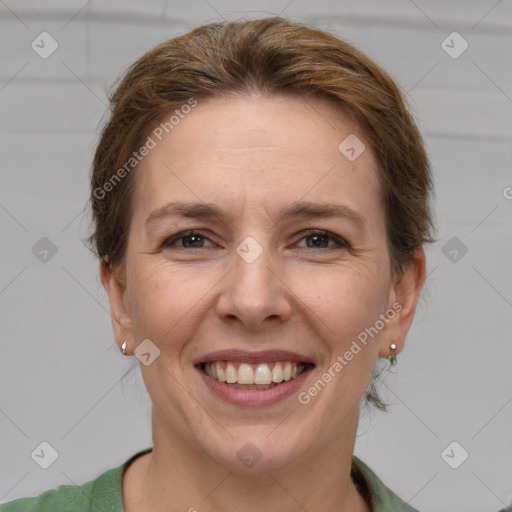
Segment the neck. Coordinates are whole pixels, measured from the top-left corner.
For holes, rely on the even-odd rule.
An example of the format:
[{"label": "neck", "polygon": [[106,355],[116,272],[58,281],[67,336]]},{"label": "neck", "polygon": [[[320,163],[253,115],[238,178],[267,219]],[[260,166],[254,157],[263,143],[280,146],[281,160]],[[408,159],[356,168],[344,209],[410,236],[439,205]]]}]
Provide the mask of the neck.
[{"label": "neck", "polygon": [[267,512],[295,512],[304,510],[366,512],[371,511],[357,490],[350,476],[358,417],[358,410],[348,422],[336,446],[331,443],[319,446],[317,451],[278,470],[255,473],[240,473],[227,470],[181,437],[171,435],[153,406],[152,419],[154,448],[131,474],[129,483],[124,481],[123,493],[131,495],[129,502],[125,508],[126,512],[133,510],[158,512],[172,510],[207,512],[222,510],[243,510],[249,512],[263,509]]}]

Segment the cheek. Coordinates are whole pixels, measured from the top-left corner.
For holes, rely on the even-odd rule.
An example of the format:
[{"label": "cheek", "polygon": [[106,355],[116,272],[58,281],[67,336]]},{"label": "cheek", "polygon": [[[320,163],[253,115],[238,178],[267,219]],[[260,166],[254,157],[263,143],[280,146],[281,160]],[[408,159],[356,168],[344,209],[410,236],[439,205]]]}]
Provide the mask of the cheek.
[{"label": "cheek", "polygon": [[315,272],[309,272],[306,279],[302,276],[296,276],[294,291],[301,299],[306,307],[305,311],[309,310],[315,314],[307,316],[318,319],[315,326],[316,331],[320,330],[332,343],[345,343],[378,320],[387,298],[387,289],[382,275],[363,266],[351,266],[347,264],[338,266],[327,271],[320,269]]},{"label": "cheek", "polygon": [[386,284],[382,278],[377,279],[374,273],[345,268],[331,275],[322,281],[323,293],[318,290],[307,305],[315,314],[308,317],[316,319],[312,329],[317,341],[323,344],[329,355],[329,359],[325,363],[323,377],[333,383],[330,392],[325,394],[325,400],[332,400],[341,405],[336,409],[341,416],[360,400],[372,376],[378,354],[380,332],[376,333],[372,329],[384,311],[387,294]]},{"label": "cheek", "polygon": [[184,337],[191,326],[195,312],[201,309],[201,302],[207,300],[208,292],[211,288],[211,277],[205,276],[196,270],[192,271],[177,267],[169,263],[165,263],[151,269],[145,268],[141,261],[136,268],[145,270],[133,272],[131,281],[132,285],[131,294],[134,332],[139,339],[147,338],[154,339],[159,346],[164,340],[175,339],[177,333]]}]

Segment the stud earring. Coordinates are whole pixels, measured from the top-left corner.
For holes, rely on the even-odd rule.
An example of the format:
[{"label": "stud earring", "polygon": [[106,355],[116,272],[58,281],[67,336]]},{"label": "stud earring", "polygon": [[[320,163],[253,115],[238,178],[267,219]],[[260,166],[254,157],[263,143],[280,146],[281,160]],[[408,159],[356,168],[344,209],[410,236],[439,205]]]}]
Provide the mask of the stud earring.
[{"label": "stud earring", "polygon": [[126,355],[127,341],[128,340],[125,340],[122,345],[121,348],[122,354],[125,355]]},{"label": "stud earring", "polygon": [[393,366],[396,365],[397,361],[395,350],[396,350],[396,344],[394,343],[393,342],[390,346],[390,351],[391,349],[392,353],[389,357],[390,364]]}]

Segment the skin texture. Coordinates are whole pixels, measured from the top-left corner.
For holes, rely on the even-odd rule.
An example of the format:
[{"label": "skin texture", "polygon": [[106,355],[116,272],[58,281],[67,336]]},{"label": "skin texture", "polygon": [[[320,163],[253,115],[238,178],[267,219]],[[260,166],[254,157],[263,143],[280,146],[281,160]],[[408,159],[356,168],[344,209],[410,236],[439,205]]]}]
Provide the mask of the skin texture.
[{"label": "skin texture", "polygon": [[[202,101],[149,152],[137,170],[134,209],[127,250],[125,284],[120,283],[108,269],[101,267],[101,280],[109,296],[117,344],[127,340],[129,356],[143,339],[150,339],[161,351],[153,363],[140,368],[152,402],[153,453],[138,458],[124,474],[123,495],[126,510],[235,510],[295,511],[300,510],[368,510],[350,479],[350,467],[359,415],[359,403],[369,383],[378,357],[389,357],[391,342],[401,351],[411,323],[425,275],[425,256],[421,248],[399,282],[391,274],[376,164],[370,146],[352,163],[337,148],[350,133],[365,141],[364,135],[353,122],[322,100],[296,97],[248,95]],[[305,406],[298,402],[296,394],[268,407],[242,407],[226,403],[207,389],[193,361],[213,351],[227,349],[259,350],[280,349],[302,353],[316,363],[300,391],[306,390],[348,350],[359,333],[376,322],[397,301],[403,309]],[[277,219],[277,210],[296,201],[331,202],[346,205],[367,219],[362,227],[343,217]],[[143,222],[152,211],[174,200],[215,204],[229,214],[225,220],[167,217],[146,230]],[[248,235],[256,240],[263,251],[253,263],[246,263],[235,250]],[[262,457],[251,469],[244,466],[236,454],[248,441],[257,447]],[[203,238],[179,240],[169,247],[161,246],[170,236],[192,228]],[[311,229],[328,231],[348,241],[348,248],[328,238],[305,232]]]}]

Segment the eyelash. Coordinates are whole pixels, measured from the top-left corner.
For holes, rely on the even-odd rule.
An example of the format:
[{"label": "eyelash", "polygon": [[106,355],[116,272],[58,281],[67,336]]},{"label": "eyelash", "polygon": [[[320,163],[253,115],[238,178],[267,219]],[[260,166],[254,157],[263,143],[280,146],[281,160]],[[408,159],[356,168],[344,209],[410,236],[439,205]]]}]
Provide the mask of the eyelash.
[{"label": "eyelash", "polygon": [[[320,230],[307,230],[299,241],[314,236],[319,236],[324,237],[333,241],[338,245],[338,248],[342,248],[350,250],[351,248],[350,244],[343,238],[328,231]],[[184,239],[195,236],[204,239],[209,240],[209,238],[194,230],[188,230],[176,234],[164,240],[162,244],[162,248],[170,248],[177,242]],[[323,250],[335,249],[335,247],[322,247]],[[188,247],[179,247],[179,249],[195,249]],[[198,247],[197,249],[207,249],[207,247]],[[316,249],[313,247],[305,247],[305,249]]]}]

